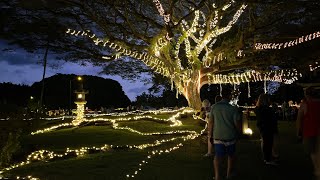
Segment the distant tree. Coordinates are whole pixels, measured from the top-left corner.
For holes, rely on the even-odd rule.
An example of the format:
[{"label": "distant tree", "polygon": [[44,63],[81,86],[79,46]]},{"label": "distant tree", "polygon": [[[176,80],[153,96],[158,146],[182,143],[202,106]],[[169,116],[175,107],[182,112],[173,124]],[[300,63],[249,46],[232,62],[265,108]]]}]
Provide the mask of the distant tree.
[{"label": "distant tree", "polygon": [[[131,103],[129,99],[125,94],[120,84],[116,81],[95,76],[89,76],[85,75],[87,76],[82,76],[83,85],[84,89],[88,90],[90,92],[86,96],[87,104],[86,106],[93,109],[99,109],[102,107],[126,107]],[[76,108],[74,102],[76,97],[74,91],[78,89],[79,83],[76,79],[77,75],[58,74],[45,79],[47,88],[45,89],[44,96],[45,94],[44,104],[47,108],[52,109],[57,109],[59,108],[68,109],[71,102],[72,108]],[[38,99],[41,89],[41,82],[35,82],[31,87],[34,96]]]},{"label": "distant tree", "polygon": [[18,106],[26,106],[28,101],[30,98],[30,87],[26,85],[18,85],[10,83],[0,83],[0,104],[8,105],[9,104],[14,104]]}]

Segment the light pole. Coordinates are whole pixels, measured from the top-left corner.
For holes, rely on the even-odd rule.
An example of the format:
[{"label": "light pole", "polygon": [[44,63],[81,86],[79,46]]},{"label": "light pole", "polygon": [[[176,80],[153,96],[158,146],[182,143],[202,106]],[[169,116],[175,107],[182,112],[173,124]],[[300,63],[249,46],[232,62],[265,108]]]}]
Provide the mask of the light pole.
[{"label": "light pole", "polygon": [[70,79],[69,82],[69,115],[72,115],[72,109],[71,105],[72,97],[72,83],[71,85],[72,81],[71,83],[72,79]]}]

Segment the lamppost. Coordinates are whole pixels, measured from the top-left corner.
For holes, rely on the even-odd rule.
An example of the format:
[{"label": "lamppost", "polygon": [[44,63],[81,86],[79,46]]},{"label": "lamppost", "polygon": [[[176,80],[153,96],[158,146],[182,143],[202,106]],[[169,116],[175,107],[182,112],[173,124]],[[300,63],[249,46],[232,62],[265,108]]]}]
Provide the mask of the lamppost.
[{"label": "lamppost", "polygon": [[83,88],[83,81],[81,76],[78,76],[77,79],[79,83],[79,87],[78,90],[74,91],[75,95],[76,93],[76,98],[75,103],[77,106],[77,110],[76,115],[77,113],[76,119],[72,121],[72,122],[74,126],[78,126],[84,119],[85,104],[88,102],[85,99],[85,94],[89,94],[87,93],[89,92],[84,89]]}]

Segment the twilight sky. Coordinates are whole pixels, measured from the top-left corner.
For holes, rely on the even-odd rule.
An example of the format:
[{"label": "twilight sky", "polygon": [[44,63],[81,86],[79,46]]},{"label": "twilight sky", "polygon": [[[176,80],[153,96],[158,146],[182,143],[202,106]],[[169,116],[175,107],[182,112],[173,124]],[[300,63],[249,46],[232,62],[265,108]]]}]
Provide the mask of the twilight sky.
[{"label": "twilight sky", "polygon": [[[41,63],[40,63],[43,57],[43,51],[42,54],[28,53],[24,50],[12,46],[8,47],[6,43],[0,40],[0,83],[5,82],[11,82],[15,84],[24,84],[29,85],[42,79],[43,67]],[[140,81],[132,82],[125,80],[118,76],[99,75],[99,72],[103,69],[100,67],[93,66],[89,64],[85,67],[75,63],[66,62],[52,63],[57,61],[53,57],[49,55],[48,58],[48,64],[54,64],[53,67],[49,65],[46,73],[46,77],[49,77],[58,73],[65,74],[88,75],[100,76],[101,77],[113,79],[119,82],[127,96],[132,100],[135,100],[135,97],[147,91],[147,89],[152,86],[150,84],[146,85]]]}]

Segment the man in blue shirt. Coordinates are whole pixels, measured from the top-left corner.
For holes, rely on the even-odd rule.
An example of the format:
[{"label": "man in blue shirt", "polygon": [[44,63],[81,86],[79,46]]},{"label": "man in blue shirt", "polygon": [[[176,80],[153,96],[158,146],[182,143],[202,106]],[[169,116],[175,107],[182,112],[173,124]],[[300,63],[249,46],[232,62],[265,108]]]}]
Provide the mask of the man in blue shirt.
[{"label": "man in blue shirt", "polygon": [[226,155],[228,156],[228,161],[227,178],[231,177],[233,171],[235,156],[235,146],[238,135],[240,131],[241,124],[239,112],[237,108],[229,104],[229,102],[231,95],[231,91],[226,88],[222,92],[222,100],[211,107],[210,120],[208,124],[209,128],[209,135],[213,135],[212,136],[215,152],[214,164],[215,178],[216,180],[220,180],[219,167],[221,162]]}]

